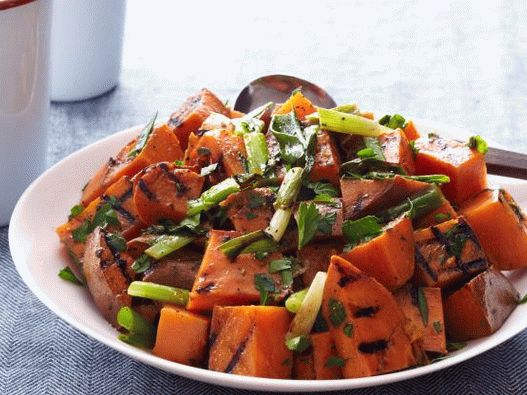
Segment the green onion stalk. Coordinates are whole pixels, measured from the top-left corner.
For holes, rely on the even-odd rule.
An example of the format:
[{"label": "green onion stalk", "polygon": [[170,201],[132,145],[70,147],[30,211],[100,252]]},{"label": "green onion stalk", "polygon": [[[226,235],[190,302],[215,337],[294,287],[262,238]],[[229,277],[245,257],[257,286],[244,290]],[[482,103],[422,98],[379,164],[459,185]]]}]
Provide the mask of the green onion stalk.
[{"label": "green onion stalk", "polygon": [[148,349],[150,349],[154,346],[156,330],[154,326],[147,321],[140,315],[130,307],[124,305],[119,311],[117,315],[117,323],[124,329],[125,333],[120,333],[118,337],[122,341],[137,347]]},{"label": "green onion stalk", "polygon": [[127,292],[131,296],[138,297],[184,306],[187,304],[189,296],[189,291],[184,289],[149,282],[137,281],[133,281],[129,286]]},{"label": "green onion stalk", "polygon": [[318,108],[319,122],[321,128],[327,130],[335,132],[365,136],[370,137],[376,137],[384,133],[388,133],[393,132],[393,130],[367,118],[361,116],[329,109]]}]

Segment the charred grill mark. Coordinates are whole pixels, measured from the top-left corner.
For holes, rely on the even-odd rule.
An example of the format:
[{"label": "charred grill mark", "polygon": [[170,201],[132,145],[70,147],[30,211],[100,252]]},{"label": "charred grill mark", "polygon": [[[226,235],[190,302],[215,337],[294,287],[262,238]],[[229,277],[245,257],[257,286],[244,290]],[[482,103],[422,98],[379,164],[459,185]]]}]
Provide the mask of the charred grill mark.
[{"label": "charred grill mark", "polygon": [[209,292],[215,288],[216,286],[217,285],[213,282],[211,282],[206,285],[198,288],[196,290],[197,293],[205,293]]},{"label": "charred grill mark", "polygon": [[175,184],[178,194],[182,194],[186,192],[188,189],[184,184],[180,182],[180,181],[176,175],[170,171],[166,163],[160,163],[159,166],[167,178]]},{"label": "charred grill mark", "polygon": [[216,341],[218,335],[219,334],[215,332],[211,332],[208,341],[208,345],[209,349],[212,348]]},{"label": "charred grill mark", "polygon": [[348,275],[341,276],[337,283],[342,288],[346,286],[348,284],[357,280],[358,278],[357,276],[348,274]]},{"label": "charred grill mark", "polygon": [[417,266],[418,266],[428,274],[432,279],[435,283],[438,279],[438,275],[430,266],[428,262],[423,256],[419,250],[419,248],[415,248],[415,262]]},{"label": "charred grill mark", "polygon": [[[121,197],[117,199],[117,204],[113,204],[111,198],[105,195],[102,197],[103,201],[111,205],[114,210],[116,211],[129,222],[131,223],[135,223],[136,221],[136,217],[123,207],[122,207],[121,203],[129,198],[125,196],[129,195],[130,198],[132,194],[132,190],[131,188],[126,192],[121,196]],[[127,199],[122,200],[124,196]]]},{"label": "charred grill mark", "polygon": [[354,318],[370,318],[374,317],[377,312],[379,311],[379,307],[377,306],[370,306],[365,308],[361,308],[355,311],[353,315]]},{"label": "charred grill mark", "polygon": [[[103,235],[104,241],[108,249],[111,253],[114,259],[114,261],[117,266],[129,284],[132,280],[127,271],[127,261],[121,258],[120,252],[114,248],[112,246],[109,242],[107,233],[105,232]],[[111,261],[104,266],[105,267],[107,267],[111,265]],[[101,268],[102,266],[102,260],[101,262]]]},{"label": "charred grill mark", "polygon": [[470,271],[478,271],[486,268],[487,266],[487,262],[485,258],[481,258],[468,262],[465,263],[465,264]]},{"label": "charred grill mark", "polygon": [[369,196],[366,194],[363,194],[359,195],[356,201],[352,206],[352,215],[354,216],[362,211],[364,200]]},{"label": "charred grill mark", "polygon": [[241,342],[233,355],[233,356],[225,369],[224,373],[232,373],[233,370],[236,366],[240,359],[240,358],[246,347],[248,342],[252,335],[254,330],[254,326],[245,339]]},{"label": "charred grill mark", "polygon": [[385,350],[388,346],[388,342],[385,340],[376,340],[378,341],[368,342],[364,342],[359,344],[358,348],[361,353],[368,354],[376,353]]},{"label": "charred grill mark", "polygon": [[149,200],[156,200],[156,197],[154,193],[149,189],[145,182],[141,179],[140,181],[139,179],[138,185],[140,189],[145,195]]},{"label": "charred grill mark", "polygon": [[125,202],[127,200],[132,197],[133,191],[133,189],[131,185],[130,188],[119,197],[117,199],[121,204]]}]

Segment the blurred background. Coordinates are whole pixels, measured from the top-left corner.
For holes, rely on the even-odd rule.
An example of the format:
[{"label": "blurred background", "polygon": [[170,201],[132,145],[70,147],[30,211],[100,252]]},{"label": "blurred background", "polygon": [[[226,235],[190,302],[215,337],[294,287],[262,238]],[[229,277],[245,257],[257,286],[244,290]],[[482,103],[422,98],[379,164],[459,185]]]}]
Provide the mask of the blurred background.
[{"label": "blurred background", "polygon": [[[310,80],[329,90],[338,102],[357,102],[362,108],[382,112],[397,112],[407,117],[418,117],[462,127],[520,151],[527,152],[527,144],[518,141],[527,137],[524,127],[527,122],[527,1],[369,1],[365,0],[291,1],[269,0],[265,2],[229,1],[203,1],[180,2],[159,0],[155,1],[129,1],[127,5],[122,72],[119,87],[102,97],[73,104],[54,104],[52,108],[49,165],[65,155],[112,132],[143,122],[157,109],[163,117],[173,111],[184,99],[202,87],[207,87],[232,103],[240,89],[253,79],[266,74],[286,73]],[[86,136],[84,124],[89,123],[90,132]]]}]

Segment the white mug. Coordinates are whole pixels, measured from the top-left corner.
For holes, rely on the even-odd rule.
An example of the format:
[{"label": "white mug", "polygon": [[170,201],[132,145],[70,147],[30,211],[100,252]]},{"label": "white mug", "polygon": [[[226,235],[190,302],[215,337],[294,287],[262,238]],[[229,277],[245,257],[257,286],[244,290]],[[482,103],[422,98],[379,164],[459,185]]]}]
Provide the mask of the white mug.
[{"label": "white mug", "polygon": [[46,138],[49,114],[49,39],[51,16],[51,7],[50,0],[0,0],[0,227],[8,223],[16,201],[29,183],[41,173],[45,167],[46,149]]},{"label": "white mug", "polygon": [[86,99],[100,95],[113,88],[118,82],[120,73],[126,3],[125,0],[54,0],[53,9],[53,19],[51,39],[51,97],[53,101],[73,101]]}]

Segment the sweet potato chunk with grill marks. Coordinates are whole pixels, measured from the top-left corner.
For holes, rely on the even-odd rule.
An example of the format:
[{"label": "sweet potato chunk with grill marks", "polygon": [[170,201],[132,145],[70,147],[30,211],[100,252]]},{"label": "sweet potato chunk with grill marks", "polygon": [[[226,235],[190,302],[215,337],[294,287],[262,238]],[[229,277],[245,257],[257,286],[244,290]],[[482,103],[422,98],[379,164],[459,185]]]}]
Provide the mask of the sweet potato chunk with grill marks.
[{"label": "sweet potato chunk with grill marks", "polygon": [[456,204],[460,204],[485,189],[487,184],[486,177],[486,167],[483,155],[476,150],[471,148],[465,143],[432,135],[427,138],[421,138],[415,141],[415,145],[418,150],[415,161],[416,169],[416,174],[444,174],[450,177],[450,182],[441,187],[448,200]]},{"label": "sweet potato chunk with grill marks", "polygon": [[315,379],[320,380],[338,379],[342,378],[342,370],[340,366],[336,365],[331,365],[330,357],[338,358],[337,350],[330,332],[314,333],[310,336],[312,345],[313,362],[315,374]]},{"label": "sweet potato chunk with grill marks", "polygon": [[422,216],[418,218],[415,218],[413,222],[416,229],[430,227],[447,221],[458,217],[458,215],[450,203],[445,199],[442,205],[437,208],[429,213]]},{"label": "sweet potato chunk with grill marks", "polygon": [[292,375],[292,379],[303,380],[315,380],[315,374],[313,362],[313,358],[312,349],[310,348],[302,353],[294,353],[294,357]]},{"label": "sweet potato chunk with grill marks", "polygon": [[209,318],[188,312],[183,309],[167,304],[161,309],[160,318],[157,330],[155,345],[152,351],[153,354],[165,359],[183,364],[195,366],[201,366],[206,361],[209,326]]},{"label": "sweet potato chunk with grill marks", "polygon": [[485,190],[471,200],[466,202],[459,211],[464,215],[476,234],[490,263],[500,270],[509,270],[527,267],[527,219],[521,209],[516,203],[510,194],[501,188],[500,190]]},{"label": "sweet potato chunk with grill marks", "polygon": [[260,294],[255,285],[255,275],[261,273],[267,274],[274,281],[276,289],[280,291],[281,277],[279,273],[268,274],[268,263],[283,256],[279,253],[271,253],[262,260],[258,260],[254,254],[241,254],[232,260],[219,249],[220,245],[231,239],[242,235],[243,232],[212,230],[209,235],[209,242],[200,267],[191,291],[187,309],[191,311],[211,311],[216,304],[225,306],[258,303],[260,299]]},{"label": "sweet potato chunk with grill marks", "polygon": [[342,254],[342,257],[350,262],[360,270],[374,278],[389,289],[395,289],[406,283],[413,275],[415,266],[414,259],[414,245],[413,230],[411,220],[405,216],[403,216],[391,222],[383,228],[383,233],[373,239],[356,246],[350,250]]},{"label": "sweet potato chunk with grill marks", "polygon": [[107,241],[108,233],[98,226],[88,238],[83,263],[83,273],[90,292],[97,307],[106,320],[116,327],[118,327],[116,317],[119,310],[122,306],[131,306],[131,298],[127,293],[128,284],[133,280],[133,272],[130,267],[133,261],[126,253],[117,251],[112,248]]},{"label": "sweet potato chunk with grill marks", "polygon": [[379,142],[382,150],[387,162],[400,166],[406,173],[411,175],[415,173],[415,167],[413,153],[405,134],[399,129],[390,133],[382,134],[379,138]]},{"label": "sweet potato chunk with grill marks", "polygon": [[416,283],[424,286],[444,288],[455,286],[464,282],[488,267],[488,262],[476,236],[472,229],[462,216],[435,226],[415,231],[414,236],[416,246],[415,251],[416,272],[415,277]]},{"label": "sweet potato chunk with grill marks", "polygon": [[327,241],[308,244],[298,251],[298,257],[304,269],[302,276],[302,279],[305,286],[310,285],[318,271],[327,272],[330,262],[331,256],[340,254],[343,249],[343,243],[330,240]]},{"label": "sweet potato chunk with grill marks", "polygon": [[[446,354],[446,344],[444,318],[441,292],[440,288],[423,287],[419,289],[408,286],[395,291],[394,294],[398,304],[407,318],[406,331],[410,336],[412,343],[419,342],[423,350],[430,352]],[[419,306],[419,292],[424,298],[423,306],[427,306],[421,310]],[[422,314],[426,314],[425,318]]]},{"label": "sweet potato chunk with grill marks", "polygon": [[344,378],[351,378],[375,375],[404,369],[414,365],[416,361],[414,356],[410,339],[404,328],[405,318],[391,293],[374,279],[359,270],[343,258],[334,255],[331,261],[324,290],[322,309],[324,317],[328,323],[339,356],[344,359],[345,363],[342,369]]},{"label": "sweet potato chunk with grill marks", "polygon": [[256,188],[239,192],[232,194],[220,204],[223,207],[227,210],[227,216],[234,225],[235,230],[246,233],[258,230],[265,229],[268,225],[274,213],[273,203],[276,196],[270,188]]},{"label": "sweet potato chunk with grill marks", "polygon": [[460,289],[447,297],[444,304],[446,329],[450,338],[455,341],[463,341],[490,335],[499,329],[518,303],[519,295],[509,280],[500,272],[494,269],[489,269],[474,278]]},{"label": "sweet potato chunk with grill marks", "polygon": [[408,120],[406,124],[403,129],[404,133],[409,141],[414,141],[419,138],[420,138],[420,134],[412,120]]},{"label": "sweet potato chunk with grill marks", "polygon": [[315,158],[313,167],[309,176],[310,181],[327,181],[338,187],[339,185],[340,157],[334,140],[331,134],[326,131],[322,130],[317,133],[316,138]]},{"label": "sweet potato chunk with grill marks", "polygon": [[84,188],[81,203],[85,206],[98,197],[111,185],[122,177],[127,176],[131,177],[147,166],[151,164],[163,161],[170,161],[179,160],[183,158],[183,152],[180,146],[178,139],[166,125],[162,125],[154,128],[141,152],[134,156],[129,156],[129,154],[135,147],[137,139],[133,140],[122,149],[115,158],[110,158],[97,172],[89,181]]},{"label": "sweet potato chunk with grill marks", "polygon": [[189,135],[197,132],[207,117],[212,113],[218,113],[226,116],[230,116],[230,111],[213,93],[206,89],[202,89],[199,93],[188,98],[177,111],[172,114],[169,119],[168,125],[173,131],[181,143],[181,148],[186,149],[188,143]]},{"label": "sweet potato chunk with grill marks", "polygon": [[289,379],[291,375],[293,357],[292,353],[285,345],[285,337],[291,320],[290,315],[284,307],[266,306],[242,306],[230,307],[216,306],[213,312],[209,343],[210,347],[208,369],[217,371],[248,376]]},{"label": "sweet potato chunk with grill marks", "polygon": [[395,176],[394,178],[381,180],[342,178],[341,183],[342,198],[343,202],[345,219],[356,219],[366,215],[372,214],[386,208],[393,206],[407,198],[417,194],[427,189],[430,185],[426,183],[409,179],[399,176]]},{"label": "sweet potato chunk with grill marks", "polygon": [[177,168],[173,163],[161,162],[150,166],[145,169],[134,178],[135,187],[134,192],[134,201],[140,217],[145,224],[150,225],[154,224],[163,219],[167,220],[171,220],[177,223],[186,217],[188,200],[194,199],[200,196],[204,181],[204,178],[198,174],[188,169],[182,168]]}]

